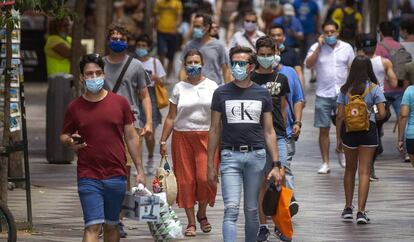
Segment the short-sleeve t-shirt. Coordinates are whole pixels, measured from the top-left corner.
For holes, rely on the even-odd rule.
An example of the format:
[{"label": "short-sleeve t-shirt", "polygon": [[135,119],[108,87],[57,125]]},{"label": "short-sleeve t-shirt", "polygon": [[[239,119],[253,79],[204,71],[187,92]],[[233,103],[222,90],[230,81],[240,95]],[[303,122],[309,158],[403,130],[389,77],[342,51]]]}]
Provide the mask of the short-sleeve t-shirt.
[{"label": "short-sleeve t-shirt", "polygon": [[224,45],[221,41],[215,39],[208,42],[209,43],[203,44],[200,40],[194,39],[188,43],[182,53],[181,61],[183,61],[185,55],[189,50],[196,49],[202,53],[203,57],[203,62],[204,62],[202,70],[202,75],[214,81],[218,84],[223,84],[224,80],[222,70],[222,64],[229,64],[229,58],[226,49]]},{"label": "short-sleeve t-shirt", "polygon": [[[145,71],[149,74],[155,74],[157,77],[162,78],[166,76],[166,73],[164,68],[160,61],[156,58],[152,57],[150,57],[147,61],[141,62]],[[156,84],[155,83],[152,79],[149,85],[147,86],[152,87]]]},{"label": "short-sleeve t-shirt", "polygon": [[[143,124],[138,117],[142,114],[139,113],[139,104],[138,91],[146,86],[150,82],[149,78],[142,65],[140,61],[133,58],[124,76],[120,86],[116,93],[126,98],[131,106],[131,108],[134,114],[136,122],[134,127],[139,128],[143,127]],[[104,88],[109,91],[112,91],[123,68],[128,58],[127,54],[123,61],[118,63],[112,63],[108,62],[107,57],[103,57],[105,64],[104,70],[105,72],[105,81]]]},{"label": "short-sleeve t-shirt", "polygon": [[319,8],[316,2],[312,0],[309,1],[297,0],[293,3],[297,17],[301,22],[304,32],[305,36],[307,34],[317,34],[316,18],[319,14]]},{"label": "short-sleeve t-shirt", "polygon": [[207,78],[206,78],[196,85],[191,84],[183,81],[177,83],[174,87],[169,101],[177,106],[177,114],[174,123],[174,129],[178,131],[208,131],[210,127],[211,117],[211,103],[213,94],[218,86],[215,82]]},{"label": "short-sleeve t-shirt", "polygon": [[292,48],[288,47],[286,47],[281,51],[280,58],[281,56],[281,61],[279,62],[283,65],[293,67],[300,66],[302,65],[300,61],[298,53]]},{"label": "short-sleeve t-shirt", "polygon": [[159,16],[159,18],[157,22],[157,29],[159,32],[166,33],[176,33],[178,23],[177,20],[177,16],[182,14],[183,10],[183,8],[182,4],[180,0],[157,0],[154,9],[154,14]]},{"label": "short-sleeve t-shirt", "polygon": [[[288,33],[288,31],[290,28],[293,32],[298,33],[303,33],[303,28],[301,23],[299,19],[295,17],[292,17],[288,22],[283,16],[277,18],[272,21],[272,24],[280,24],[284,26],[284,33]],[[288,34],[284,35],[286,36],[285,44],[290,47],[297,47],[299,46],[299,42]]]},{"label": "short-sleeve t-shirt", "polygon": [[72,39],[69,35],[64,38],[59,35],[50,35],[47,39],[44,49],[46,56],[47,72],[48,76],[50,76],[54,74],[63,73],[70,73],[70,59],[62,56],[52,49],[58,45],[63,44],[67,46],[67,48],[71,48]]},{"label": "short-sleeve t-shirt", "polygon": [[[381,103],[386,102],[386,100],[383,93],[378,85],[376,85],[369,87],[371,83],[367,82],[366,87],[371,89],[369,93],[364,97],[364,100],[370,113],[370,121],[375,122],[375,114],[373,111],[373,105]],[[349,99],[348,95],[341,92],[340,93],[337,99],[337,103],[340,104],[346,105],[349,101]]]},{"label": "short-sleeve t-shirt", "polygon": [[88,101],[81,96],[70,103],[66,111],[62,133],[67,134],[72,134],[76,132],[85,140],[87,146],[78,150],[77,155],[78,156],[77,169],[78,178],[106,179],[117,176],[126,176],[126,160],[124,140],[124,129],[125,125],[132,124],[134,120],[128,101],[124,97],[108,92],[107,96],[102,100],[98,102],[92,102]]},{"label": "short-sleeve t-shirt", "polygon": [[285,75],[276,72],[268,73],[261,73],[253,72],[251,75],[251,80],[261,86],[267,89],[271,95],[273,108],[272,112],[273,120],[273,125],[278,136],[286,136],[286,127],[283,112],[284,103],[282,103],[282,97],[285,97],[290,91],[288,81]]},{"label": "short-sleeve t-shirt", "polygon": [[240,88],[233,82],[221,86],[214,92],[212,102],[211,109],[221,113],[222,129],[222,134],[221,139],[222,145],[249,145],[255,147],[265,147],[264,133],[262,124],[263,120],[263,114],[266,112],[272,112],[272,102],[270,94],[267,90],[255,83],[253,83],[249,88]]},{"label": "short-sleeve t-shirt", "polygon": [[409,86],[405,91],[402,100],[401,105],[405,105],[409,107],[410,113],[409,111],[409,116],[406,129],[405,136],[406,139],[414,139],[414,86]]}]

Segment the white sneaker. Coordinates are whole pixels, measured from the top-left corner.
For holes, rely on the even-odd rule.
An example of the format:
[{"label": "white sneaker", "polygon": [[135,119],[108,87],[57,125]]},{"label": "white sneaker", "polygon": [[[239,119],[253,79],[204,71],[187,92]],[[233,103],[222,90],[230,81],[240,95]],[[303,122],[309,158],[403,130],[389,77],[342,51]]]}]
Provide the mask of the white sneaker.
[{"label": "white sneaker", "polygon": [[318,174],[326,174],[330,173],[330,169],[328,164],[324,162],[321,166],[319,170],[318,169]]},{"label": "white sneaker", "polygon": [[347,167],[346,166],[346,161],[345,156],[343,152],[338,152],[340,153],[337,153],[339,165],[343,168]]}]

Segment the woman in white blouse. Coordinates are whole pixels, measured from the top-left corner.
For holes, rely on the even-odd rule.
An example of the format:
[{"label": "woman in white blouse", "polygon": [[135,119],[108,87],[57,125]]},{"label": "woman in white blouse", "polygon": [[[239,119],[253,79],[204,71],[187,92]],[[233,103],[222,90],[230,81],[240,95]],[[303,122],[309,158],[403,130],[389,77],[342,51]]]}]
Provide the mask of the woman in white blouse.
[{"label": "woman in white blouse", "polygon": [[[216,194],[216,189],[210,185],[207,180],[207,153],[208,133],[210,125],[210,117],[211,113],[210,108],[213,94],[217,86],[216,82],[201,75],[201,71],[203,63],[203,55],[197,50],[190,50],[184,57],[184,64],[187,75],[185,80],[177,83],[174,88],[170,100],[169,111],[165,121],[160,142],[160,154],[164,157],[167,153],[166,141],[172,132],[172,146],[171,144],[173,167],[177,180],[178,190],[177,203],[179,207],[185,209],[188,221],[188,225],[184,236],[191,237],[196,236],[196,217],[200,225],[201,230],[205,233],[211,232],[211,226],[207,219],[206,212],[207,205],[214,206]],[[217,170],[219,160],[218,153],[216,153],[215,166]],[[196,215],[194,208],[195,204],[198,204],[198,210]]]}]

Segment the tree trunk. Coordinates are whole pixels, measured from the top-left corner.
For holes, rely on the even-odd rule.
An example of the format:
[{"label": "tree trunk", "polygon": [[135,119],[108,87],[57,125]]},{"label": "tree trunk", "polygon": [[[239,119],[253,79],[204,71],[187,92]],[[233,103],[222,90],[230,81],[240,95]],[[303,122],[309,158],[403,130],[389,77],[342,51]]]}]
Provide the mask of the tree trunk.
[{"label": "tree trunk", "polygon": [[[9,71],[6,71],[5,76],[4,99],[4,106],[3,129],[3,136],[2,147],[8,147],[10,143],[10,90],[10,75]],[[8,181],[8,158],[4,156],[1,160],[0,169],[0,201],[7,205]],[[12,57],[11,34],[14,27],[12,22],[7,23],[6,30],[6,70],[10,70]],[[7,19],[11,19],[11,7],[7,7],[8,9],[5,14]]]},{"label": "tree trunk", "polygon": [[85,9],[87,0],[77,0],[75,4],[75,11],[77,15],[74,20],[72,28],[72,36],[71,59],[71,72],[73,76],[74,80],[75,92],[75,96],[79,96],[81,92],[81,87],[79,78],[80,74],[79,65],[79,61],[83,53],[83,49],[81,44],[81,40],[83,35],[83,26],[85,21],[84,16]]},{"label": "tree trunk", "polygon": [[97,53],[101,55],[105,55],[106,41],[107,16],[107,9],[108,1],[100,1],[99,4],[96,4],[95,15],[96,21],[95,42],[95,53]]}]

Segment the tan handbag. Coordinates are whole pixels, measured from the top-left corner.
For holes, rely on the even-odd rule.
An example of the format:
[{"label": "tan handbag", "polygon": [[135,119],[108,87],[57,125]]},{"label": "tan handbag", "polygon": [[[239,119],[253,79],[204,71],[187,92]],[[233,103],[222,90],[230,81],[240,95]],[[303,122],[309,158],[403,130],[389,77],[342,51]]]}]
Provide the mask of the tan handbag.
[{"label": "tan handbag", "polygon": [[176,178],[172,168],[168,161],[166,156],[161,158],[160,164],[156,171],[156,176],[160,183],[161,191],[166,192],[167,198],[167,203],[171,206],[176,202],[177,194],[178,191]]},{"label": "tan handbag", "polygon": [[[168,97],[168,91],[164,85],[157,84],[157,82],[155,82],[154,87],[155,91],[155,95],[158,109],[161,109],[167,107],[169,102]],[[155,57],[153,60],[154,74],[155,75],[157,74]]]}]

